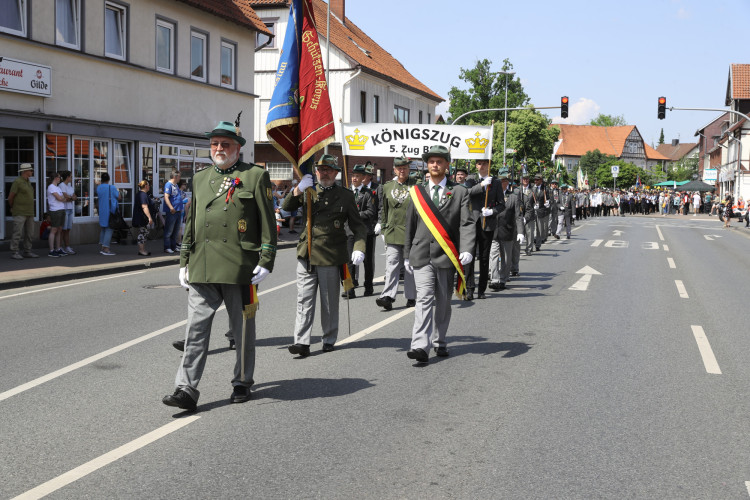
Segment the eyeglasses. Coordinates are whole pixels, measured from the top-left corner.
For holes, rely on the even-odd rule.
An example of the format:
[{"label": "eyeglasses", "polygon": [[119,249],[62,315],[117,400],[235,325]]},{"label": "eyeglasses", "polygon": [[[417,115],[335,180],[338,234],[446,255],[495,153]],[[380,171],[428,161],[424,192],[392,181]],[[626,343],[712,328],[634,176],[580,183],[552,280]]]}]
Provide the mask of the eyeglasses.
[{"label": "eyeglasses", "polygon": [[229,149],[234,143],[230,141],[218,142],[217,140],[216,142],[212,141],[210,144],[211,149],[217,149],[221,144],[222,149]]}]

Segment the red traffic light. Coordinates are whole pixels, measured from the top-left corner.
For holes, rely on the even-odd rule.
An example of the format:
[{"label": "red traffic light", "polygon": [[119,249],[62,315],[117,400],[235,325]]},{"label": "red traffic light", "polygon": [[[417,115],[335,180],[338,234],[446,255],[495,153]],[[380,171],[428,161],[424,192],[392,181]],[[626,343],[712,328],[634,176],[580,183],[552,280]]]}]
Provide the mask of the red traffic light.
[{"label": "red traffic light", "polygon": [[657,115],[658,119],[663,119],[665,118],[666,110],[666,97],[661,96],[663,97],[659,97],[658,102],[658,110]]},{"label": "red traffic light", "polygon": [[568,116],[568,108],[569,100],[568,96],[565,96],[561,97],[561,118],[567,118]]}]

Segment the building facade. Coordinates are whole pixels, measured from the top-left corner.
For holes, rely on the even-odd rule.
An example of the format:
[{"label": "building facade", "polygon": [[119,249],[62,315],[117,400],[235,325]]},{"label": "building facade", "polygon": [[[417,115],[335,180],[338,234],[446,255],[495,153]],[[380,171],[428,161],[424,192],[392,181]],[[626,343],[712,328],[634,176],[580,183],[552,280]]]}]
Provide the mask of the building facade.
[{"label": "building facade", "polygon": [[[338,158],[340,167],[345,163],[341,153],[341,122],[392,123],[435,123],[435,107],[444,100],[409,73],[397,60],[359,29],[345,14],[345,1],[333,0],[331,4],[330,29],[330,47],[328,43],[328,5],[321,0],[312,0],[313,8],[325,67],[328,71],[328,87],[336,130],[335,142],[328,146],[328,152]],[[269,30],[277,36],[271,41],[260,34],[257,43],[261,49],[256,53],[255,76],[255,90],[260,96],[255,115],[256,162],[266,166],[274,182],[285,187],[291,186],[293,178],[292,165],[268,141],[265,131],[265,125],[288,21],[289,1],[255,0],[251,4]],[[391,178],[392,158],[348,156],[345,160],[349,173],[355,164],[372,162],[380,180]]]},{"label": "building facade", "polygon": [[[220,120],[233,120],[243,110],[242,132],[249,140],[243,151],[244,159],[253,160],[254,60],[256,33],[270,34],[246,1],[237,0],[218,3],[208,0],[95,0],[10,0],[10,11],[0,14],[0,178],[4,201],[22,163],[33,163],[37,221],[46,209],[46,188],[52,173],[70,169],[77,195],[72,243],[95,243],[99,233],[96,189],[102,173],[107,171],[122,197],[121,208],[126,219],[131,217],[134,193],[141,178],[151,181],[155,197],[159,195],[173,168],[180,171],[190,187],[193,173],[211,163],[206,134]],[[0,239],[9,236],[11,218],[6,201],[0,208]]]}]

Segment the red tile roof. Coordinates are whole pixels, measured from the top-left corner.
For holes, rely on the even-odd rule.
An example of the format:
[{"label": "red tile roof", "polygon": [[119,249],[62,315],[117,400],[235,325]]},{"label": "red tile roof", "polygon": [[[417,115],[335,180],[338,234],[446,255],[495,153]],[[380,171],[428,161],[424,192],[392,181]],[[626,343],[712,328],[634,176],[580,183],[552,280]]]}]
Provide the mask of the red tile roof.
[{"label": "red tile roof", "polygon": [[270,35],[270,32],[253,9],[249,0],[177,0],[183,3],[225,19],[242,26],[248,27],[265,34]]},{"label": "red tile roof", "polygon": [[698,146],[698,143],[680,143],[676,146],[674,146],[670,143],[659,144],[656,151],[673,161],[678,161],[687,155],[690,151]]},{"label": "red tile roof", "polygon": [[[362,68],[363,73],[368,73],[407,88],[436,102],[441,102],[445,100],[429,88],[407,71],[401,63],[363,32],[347,16],[344,23],[331,14],[331,43]],[[328,4],[322,0],[313,0],[313,8],[318,31],[321,36],[326,37],[326,21]],[[288,0],[283,2],[276,0],[250,0],[248,4],[257,9],[276,7],[289,4]]]},{"label": "red tile roof", "polygon": [[731,64],[730,67],[726,100],[725,104],[730,106],[731,100],[744,99],[750,99],[750,64]]},{"label": "red tile roof", "polygon": [[[560,129],[560,138],[562,142],[556,154],[558,156],[582,156],[588,152],[598,149],[601,153],[618,157],[622,157],[626,139],[636,127],[631,125],[626,126],[608,127],[585,125],[578,125],[556,124]],[[670,160],[643,142],[646,158],[650,160]]]}]

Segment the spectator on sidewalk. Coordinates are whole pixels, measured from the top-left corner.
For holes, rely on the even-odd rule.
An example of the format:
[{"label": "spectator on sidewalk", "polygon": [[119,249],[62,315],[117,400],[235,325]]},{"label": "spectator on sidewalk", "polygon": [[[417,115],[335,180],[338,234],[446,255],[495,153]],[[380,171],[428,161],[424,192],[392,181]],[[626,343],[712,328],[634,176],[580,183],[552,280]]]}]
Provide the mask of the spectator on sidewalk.
[{"label": "spectator on sidewalk", "polygon": [[177,237],[177,249],[181,247],[182,238],[185,228],[186,214],[189,208],[190,202],[190,198],[188,197],[186,192],[187,188],[187,182],[181,179],[179,182],[179,199],[178,203],[179,211],[179,229]]},{"label": "spectator on sidewalk", "polygon": [[106,171],[101,174],[101,183],[97,186],[96,193],[97,197],[100,232],[100,236],[99,243],[101,247],[100,254],[107,256],[112,256],[116,254],[111,251],[110,247],[113,231],[109,226],[109,222],[110,214],[117,210],[118,204],[120,197],[119,191],[113,186],[109,184],[110,176]]},{"label": "spectator on sidewalk", "polygon": [[49,236],[51,223],[49,213],[45,212],[43,215],[43,219],[40,225],[40,230],[39,232],[40,240],[47,241]]},{"label": "spectator on sidewalk", "polygon": [[180,223],[180,214],[179,209],[182,195],[179,188],[180,174],[178,170],[173,170],[170,175],[170,180],[165,183],[164,190],[164,212],[165,216],[164,237],[164,253],[173,254],[177,248],[177,235],[179,231]]},{"label": "spectator on sidewalk", "polygon": [[[13,219],[13,231],[10,246],[12,259],[20,260],[27,258],[35,258],[39,256],[32,252],[32,238],[34,223],[34,191],[29,179],[33,176],[34,170],[32,164],[24,163],[19,166],[19,176],[11,185],[8,201]],[[21,243],[23,248],[23,253],[21,253]]]},{"label": "spectator on sidewalk", "polygon": [[701,204],[701,199],[700,192],[696,191],[693,196],[693,204],[694,214],[692,215],[696,216],[699,213]]},{"label": "spectator on sidewalk", "polygon": [[62,190],[65,201],[65,219],[61,231],[62,250],[67,254],[71,255],[77,253],[70,247],[70,234],[73,224],[74,207],[76,198],[75,189],[72,183],[72,172],[67,170],[60,173],[62,181],[59,186]]},{"label": "spectator on sidewalk", "polygon": [[140,189],[135,197],[133,210],[132,227],[139,228],[137,239],[138,251],[138,255],[143,256],[147,256],[151,254],[146,248],[147,236],[149,228],[153,226],[153,220],[152,215],[154,212],[154,207],[148,195],[150,185],[147,180],[142,180],[138,185]]},{"label": "spectator on sidewalk", "polygon": [[47,188],[47,205],[49,210],[50,220],[50,233],[48,239],[49,252],[48,257],[59,258],[68,254],[61,249],[61,230],[65,220],[65,199],[62,191],[59,185],[61,181],[61,176],[59,172],[54,172],[51,177],[51,181]]}]

